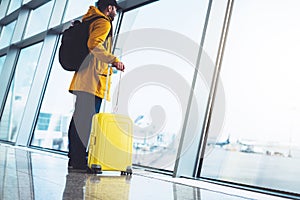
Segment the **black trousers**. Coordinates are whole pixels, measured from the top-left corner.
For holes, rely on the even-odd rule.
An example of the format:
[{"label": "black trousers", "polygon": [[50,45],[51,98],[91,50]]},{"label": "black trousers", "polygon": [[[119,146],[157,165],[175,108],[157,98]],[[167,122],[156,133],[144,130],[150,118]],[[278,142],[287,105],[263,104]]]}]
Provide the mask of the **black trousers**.
[{"label": "black trousers", "polygon": [[89,139],[91,128],[91,124],[93,115],[99,112],[102,100],[102,99],[93,95],[89,93],[83,92],[76,92],[76,96],[75,109],[69,127],[68,133],[69,147],[69,151],[68,155],[69,159],[69,164],[73,166],[73,168],[81,169],[85,169],[87,165],[87,153],[86,151]]}]

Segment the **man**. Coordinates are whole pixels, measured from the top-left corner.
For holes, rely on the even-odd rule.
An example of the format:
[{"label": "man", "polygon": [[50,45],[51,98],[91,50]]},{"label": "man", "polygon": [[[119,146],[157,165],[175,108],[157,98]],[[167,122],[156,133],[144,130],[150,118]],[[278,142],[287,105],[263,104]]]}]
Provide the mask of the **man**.
[{"label": "man", "polygon": [[90,6],[89,10],[83,17],[82,21],[88,21],[97,18],[90,24],[89,31],[88,47],[91,53],[89,59],[87,59],[82,63],[89,66],[75,73],[71,82],[69,90],[72,93],[76,95],[75,109],[70,124],[68,133],[69,145],[69,168],[86,170],[87,168],[86,150],[88,143],[91,127],[92,116],[100,111],[100,105],[107,89],[107,101],[109,98],[110,80],[108,83],[108,88],[106,88],[106,79],[112,74],[112,70],[108,71],[108,64],[111,64],[119,70],[124,71],[125,68],[123,63],[115,56],[111,53],[112,33],[112,22],[117,14],[117,10],[120,9],[115,0],[98,0],[96,6]]}]

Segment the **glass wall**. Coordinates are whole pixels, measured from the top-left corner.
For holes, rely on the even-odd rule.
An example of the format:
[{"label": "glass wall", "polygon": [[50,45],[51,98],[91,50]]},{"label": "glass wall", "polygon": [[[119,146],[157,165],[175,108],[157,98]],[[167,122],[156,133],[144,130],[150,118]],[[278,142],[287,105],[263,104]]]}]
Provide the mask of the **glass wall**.
[{"label": "glass wall", "polygon": [[[299,74],[300,76],[298,55],[300,51],[299,42],[300,26],[298,22],[300,15],[297,9],[300,5],[300,1],[294,0],[282,1],[278,0],[254,1],[242,1],[235,1],[235,3],[219,83],[223,85],[225,93],[226,101],[223,108],[214,108],[211,126],[221,125],[222,129],[217,134],[219,139],[214,143],[208,143],[209,147],[205,157],[201,177],[211,178],[226,181],[295,193],[300,193],[299,186],[300,143],[298,118],[300,120],[300,95],[298,94],[300,83]],[[213,119],[220,111],[219,109],[225,109],[225,117],[222,122]],[[218,90],[216,100],[223,97]],[[209,136],[216,135],[213,131],[209,129]]]},{"label": "glass wall", "polygon": [[0,41],[0,49],[5,47],[9,45],[12,38],[16,22],[17,21],[14,21],[4,26],[3,27],[1,32]]},{"label": "glass wall", "polygon": [[[133,160],[134,164],[169,170],[173,170],[179,141],[186,110],[187,102],[190,93],[190,89],[200,44],[207,6],[208,1],[199,1],[191,0],[182,2],[169,0],[162,0],[124,13],[115,53],[120,56],[126,67],[125,73],[121,74],[121,82],[119,75],[115,75],[112,82],[113,84],[111,109],[123,114],[129,115],[134,120],[134,151]],[[194,5],[189,7],[189,20],[179,14],[186,5]],[[152,13],[169,13],[162,15],[155,15]],[[119,98],[117,107],[114,105]]]},{"label": "glass wall", "polygon": [[66,9],[65,14],[63,21],[64,22],[66,22],[72,20],[81,16],[85,14],[89,8],[89,6],[91,6],[95,5],[96,0],[88,0],[82,1],[72,0],[68,0],[68,4]]},{"label": "glass wall", "polygon": [[69,125],[73,112],[74,102],[75,100],[74,95],[68,92],[70,82],[73,76],[72,72],[65,71],[61,66],[58,60],[58,50],[52,67],[47,86],[40,111],[38,117],[31,145],[40,147],[45,148],[58,150],[63,151],[68,151],[68,134],[67,134]]},{"label": "glass wall", "polygon": [[[222,29],[228,2],[227,0],[222,0],[218,1],[209,1],[205,12],[206,16],[206,22],[204,27],[200,46],[203,48],[199,48],[199,59],[195,73],[193,78],[195,82],[193,89],[194,94],[190,101],[189,109],[185,117],[187,120],[184,125],[183,137],[181,141],[177,155],[178,159],[175,168],[174,176],[181,176],[194,177],[196,172],[195,167],[198,163],[197,157],[200,145],[203,138],[202,131],[205,127],[204,123],[207,118],[207,114],[211,88],[214,78],[214,73],[217,63],[219,45],[222,34]],[[215,101],[217,105],[224,105],[224,98],[219,101]],[[222,109],[220,113],[218,120],[224,116]],[[220,127],[216,125],[215,129],[219,129]]]},{"label": "glass wall", "polygon": [[51,14],[54,1],[54,0],[51,1],[31,11],[27,24],[25,34],[25,38],[29,37],[46,30],[48,26],[50,17]]},{"label": "glass wall", "polygon": [[37,44],[21,49],[15,72],[6,101],[3,113],[1,118],[0,125],[0,139],[12,142],[15,142],[24,111],[27,101],[28,95],[34,75],[39,57],[40,51],[43,43],[37,43]]},{"label": "glass wall", "polygon": [[21,7],[22,1],[23,0],[11,0],[9,5],[8,14],[9,14],[14,11]]}]

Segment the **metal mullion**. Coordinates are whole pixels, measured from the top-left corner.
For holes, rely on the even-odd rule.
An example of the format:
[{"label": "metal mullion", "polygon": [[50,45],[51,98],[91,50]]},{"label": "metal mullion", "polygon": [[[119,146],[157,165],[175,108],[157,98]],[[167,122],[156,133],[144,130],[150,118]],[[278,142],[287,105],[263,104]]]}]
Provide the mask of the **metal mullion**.
[{"label": "metal mullion", "polygon": [[19,56],[19,50],[17,49],[12,49],[9,49],[7,55],[6,53],[6,58],[5,60],[3,69],[1,74],[0,75],[0,83],[1,87],[0,94],[0,121],[2,116],[2,115],[6,101],[7,95],[8,95],[11,83],[14,77],[15,70],[17,61]]},{"label": "metal mullion", "polygon": [[227,5],[226,11],[223,24],[221,37],[218,50],[213,78],[210,89],[209,98],[205,115],[205,119],[203,125],[199,148],[198,152],[199,152],[197,160],[196,167],[194,173],[194,177],[200,177],[201,169],[202,168],[205,151],[205,149],[208,137],[209,128],[211,120],[213,109],[213,107],[216,95],[218,82],[222,63],[228,32],[233,8],[234,0],[228,0]]},{"label": "metal mullion", "polygon": [[201,58],[207,30],[209,20],[212,4],[212,0],[210,0],[208,4],[208,6],[206,14],[205,21],[202,33],[202,36],[200,44],[199,52],[197,58],[196,64],[194,72],[193,80],[192,81],[190,93],[187,106],[186,112],[185,116],[182,130],[182,134],[180,140],[177,152],[176,161],[175,163],[173,177],[178,177],[179,175],[179,169],[178,171],[180,160],[180,154],[181,156],[183,146],[185,133],[187,130],[188,120],[191,108],[192,101],[198,74],[199,71]]},{"label": "metal mullion", "polygon": [[159,0],[138,0],[132,1],[128,0],[124,0],[122,1],[118,1],[118,3],[123,10],[123,12],[126,12],[134,9],[139,8],[141,7]]}]

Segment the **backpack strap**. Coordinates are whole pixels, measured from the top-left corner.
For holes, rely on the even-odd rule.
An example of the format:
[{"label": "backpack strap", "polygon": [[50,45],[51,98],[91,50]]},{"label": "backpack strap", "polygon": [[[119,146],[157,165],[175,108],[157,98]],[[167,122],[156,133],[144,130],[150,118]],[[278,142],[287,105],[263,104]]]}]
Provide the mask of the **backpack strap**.
[{"label": "backpack strap", "polygon": [[[93,22],[98,19],[102,18],[106,20],[107,20],[104,16],[97,16],[89,20],[85,21],[86,24],[87,22],[89,27],[90,26],[92,22]],[[110,31],[107,37],[111,36],[111,38],[113,33],[112,28],[112,22],[108,20],[110,22]]]}]

